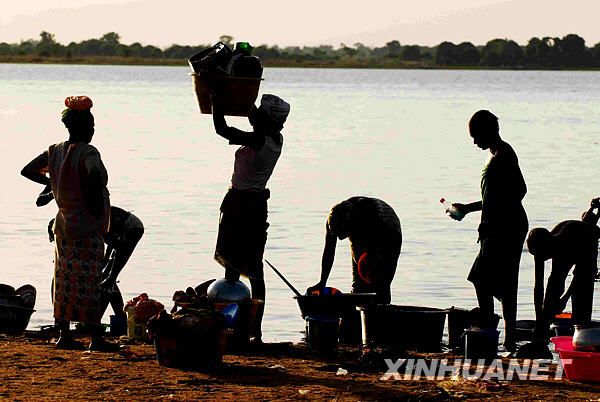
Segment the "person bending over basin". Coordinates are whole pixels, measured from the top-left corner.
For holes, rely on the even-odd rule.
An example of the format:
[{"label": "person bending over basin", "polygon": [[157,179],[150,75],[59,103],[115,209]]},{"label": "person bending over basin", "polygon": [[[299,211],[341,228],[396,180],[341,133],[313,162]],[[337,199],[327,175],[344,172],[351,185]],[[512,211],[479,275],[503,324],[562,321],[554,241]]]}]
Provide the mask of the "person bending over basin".
[{"label": "person bending over basin", "polygon": [[[594,285],[597,269],[598,240],[600,236],[600,229],[594,224],[598,217],[590,210],[584,216],[585,221],[568,220],[559,223],[550,231],[544,228],[535,228],[531,230],[527,239],[527,245],[530,253],[534,256],[535,266],[535,276],[534,299],[536,315],[535,341],[541,344],[547,344],[549,337],[549,326],[552,318],[563,311],[569,296],[572,300],[572,320],[574,324],[590,324],[592,312]],[[544,294],[544,269],[545,261],[552,259],[552,266]],[[574,266],[573,278],[568,292],[563,295],[568,274]]]},{"label": "person bending over basin", "polygon": [[352,293],[376,293],[376,299],[378,304],[389,304],[391,300],[391,283],[394,277],[402,244],[402,235],[400,221],[393,208],[383,201],[375,198],[356,196],[348,199],[334,206],[331,210],[325,226],[326,234],[321,266],[321,279],[317,284],[307,289],[307,295],[325,287],[333,265],[337,240],[349,239],[352,257]]}]

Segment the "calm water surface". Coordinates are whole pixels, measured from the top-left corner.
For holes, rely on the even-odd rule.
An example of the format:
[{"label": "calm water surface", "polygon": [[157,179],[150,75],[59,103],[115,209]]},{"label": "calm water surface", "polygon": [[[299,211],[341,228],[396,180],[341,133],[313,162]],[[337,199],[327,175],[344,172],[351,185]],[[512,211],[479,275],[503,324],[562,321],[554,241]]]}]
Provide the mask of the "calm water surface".
[{"label": "calm water surface", "polygon": [[[301,290],[318,281],[326,215],[333,204],[355,194],[381,197],[396,209],[403,226],[404,244],[393,286],[393,303],[440,307],[475,307],[474,289],[465,279],[478,249],[476,231],[479,213],[456,223],[445,216],[438,201],[443,196],[454,203],[479,200],[479,180],[486,153],[473,146],[465,127],[469,118],[477,109],[488,108],[500,117],[502,135],[516,150],[529,188],[525,203],[531,226],[551,227],[563,219],[578,219],[592,197],[600,195],[598,164],[600,124],[600,74],[593,72],[354,70],[307,69],[266,69],[260,93],[275,93],[289,101],[293,107],[284,131],[284,152],[270,182],[270,230],[265,256]],[[38,290],[38,300],[30,328],[52,322],[50,295],[53,246],[47,241],[46,226],[57,207],[36,208],[34,202],[41,187],[19,176],[20,169],[49,145],[67,138],[59,116],[65,96],[85,93],[93,99],[97,130],[93,143],[100,151],[108,171],[112,204],[134,211],[146,225],[146,234],[119,279],[126,299],[145,292],[170,307],[173,292],[222,275],[223,269],[212,259],[218,221],[218,208],[230,182],[235,148],[214,133],[210,116],[199,113],[186,67],[19,65],[0,65],[0,172],[2,184],[0,231],[1,281],[16,286],[31,282]],[[303,323],[289,289],[266,267],[267,303],[264,330],[267,340],[300,340]],[[533,318],[533,259],[525,250],[520,270],[519,319]],[[330,284],[344,291],[350,288],[350,252],[346,241],[339,242]],[[246,119],[229,117],[230,124],[249,129]],[[595,302],[596,319],[600,305],[598,296]]]}]

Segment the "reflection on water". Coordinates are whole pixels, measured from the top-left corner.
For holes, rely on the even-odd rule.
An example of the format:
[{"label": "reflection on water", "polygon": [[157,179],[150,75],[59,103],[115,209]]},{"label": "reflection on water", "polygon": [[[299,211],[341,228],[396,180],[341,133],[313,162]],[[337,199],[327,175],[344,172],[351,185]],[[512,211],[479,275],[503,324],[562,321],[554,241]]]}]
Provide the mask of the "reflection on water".
[{"label": "reflection on water", "polygon": [[[488,108],[500,117],[502,136],[516,149],[529,191],[524,203],[531,225],[550,227],[564,219],[578,219],[600,188],[596,165],[600,124],[596,111],[600,96],[600,81],[596,72],[554,72],[266,69],[261,93],[276,93],[293,105],[284,133],[284,151],[270,183],[270,226],[266,256],[300,290],[318,281],[326,215],[333,204],[352,195],[368,195],[383,199],[395,208],[403,226],[404,245],[393,287],[393,303],[445,307],[473,307],[476,303],[473,288],[465,279],[477,251],[477,213],[458,223],[446,218],[438,201],[443,196],[451,202],[470,202],[479,198],[479,178],[486,155],[472,144],[466,130],[467,120],[476,109]],[[41,187],[18,176],[23,165],[51,144],[67,137],[58,117],[66,95],[87,94],[95,101],[96,133],[93,143],[99,148],[109,172],[109,186],[113,204],[132,211],[143,220],[147,232],[120,278],[120,286],[128,299],[144,291],[169,306],[173,292],[222,275],[222,269],[212,259],[218,220],[218,209],[232,173],[234,149],[214,133],[210,116],[199,113],[186,67],[0,65],[1,176],[4,187],[0,203],[3,214],[0,226],[4,282],[17,286],[30,282],[38,288],[37,312],[32,317],[31,327],[52,322],[49,287],[52,271],[52,245],[47,242],[46,226],[56,207],[35,208],[34,200]],[[304,326],[290,289],[266,266],[267,306],[264,329],[266,339],[299,340]],[[519,318],[533,318],[533,258],[524,251],[520,274]],[[350,256],[347,242],[339,242],[330,284],[344,290],[350,289]],[[242,117],[228,120],[242,129],[250,127]]]}]

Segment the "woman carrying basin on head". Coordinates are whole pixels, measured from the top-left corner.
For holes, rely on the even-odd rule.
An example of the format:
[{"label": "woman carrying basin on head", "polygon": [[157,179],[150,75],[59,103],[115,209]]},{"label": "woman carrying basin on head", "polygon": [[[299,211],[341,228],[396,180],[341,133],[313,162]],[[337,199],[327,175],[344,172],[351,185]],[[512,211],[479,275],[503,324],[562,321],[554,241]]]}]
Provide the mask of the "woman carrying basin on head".
[{"label": "woman carrying basin on head", "polygon": [[[223,106],[217,94],[212,96],[213,120],[217,134],[228,140],[230,145],[241,145],[235,153],[234,169],[230,187],[222,202],[217,243],[214,257],[225,269],[226,279],[237,280],[242,274],[250,279],[253,299],[265,300],[265,286],[262,260],[267,237],[267,201],[271,195],[266,185],[273,172],[282,150],[283,138],[281,131],[289,113],[290,105],[279,97],[266,94],[262,96],[259,108],[253,108],[248,117],[254,131],[247,132],[228,126],[224,117]],[[264,308],[264,303],[259,309],[251,335],[257,343],[262,337],[261,325]]]}]

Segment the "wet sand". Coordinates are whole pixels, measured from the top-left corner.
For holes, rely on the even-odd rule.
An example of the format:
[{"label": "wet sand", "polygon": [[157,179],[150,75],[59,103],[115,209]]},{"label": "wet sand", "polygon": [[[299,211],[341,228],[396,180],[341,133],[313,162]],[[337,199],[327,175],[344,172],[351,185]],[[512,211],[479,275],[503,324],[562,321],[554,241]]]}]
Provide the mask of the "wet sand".
[{"label": "wet sand", "polygon": [[[456,400],[473,399],[528,400],[598,400],[600,396],[600,385],[581,384],[568,381],[492,381],[460,379],[399,381],[384,381],[380,379],[385,370],[375,365],[367,366],[361,362],[359,349],[346,348],[332,358],[309,351],[301,344],[280,343],[266,344],[243,353],[227,354],[219,367],[191,370],[163,367],[158,364],[153,345],[138,343],[126,345],[118,353],[58,349],[50,342],[50,338],[34,331],[18,336],[0,335],[0,399],[17,400],[155,400],[165,399],[182,400],[349,400]],[[420,357],[443,358],[448,356],[428,354]],[[348,374],[336,375],[340,368],[347,370]],[[87,345],[89,337],[80,339]]]}]

